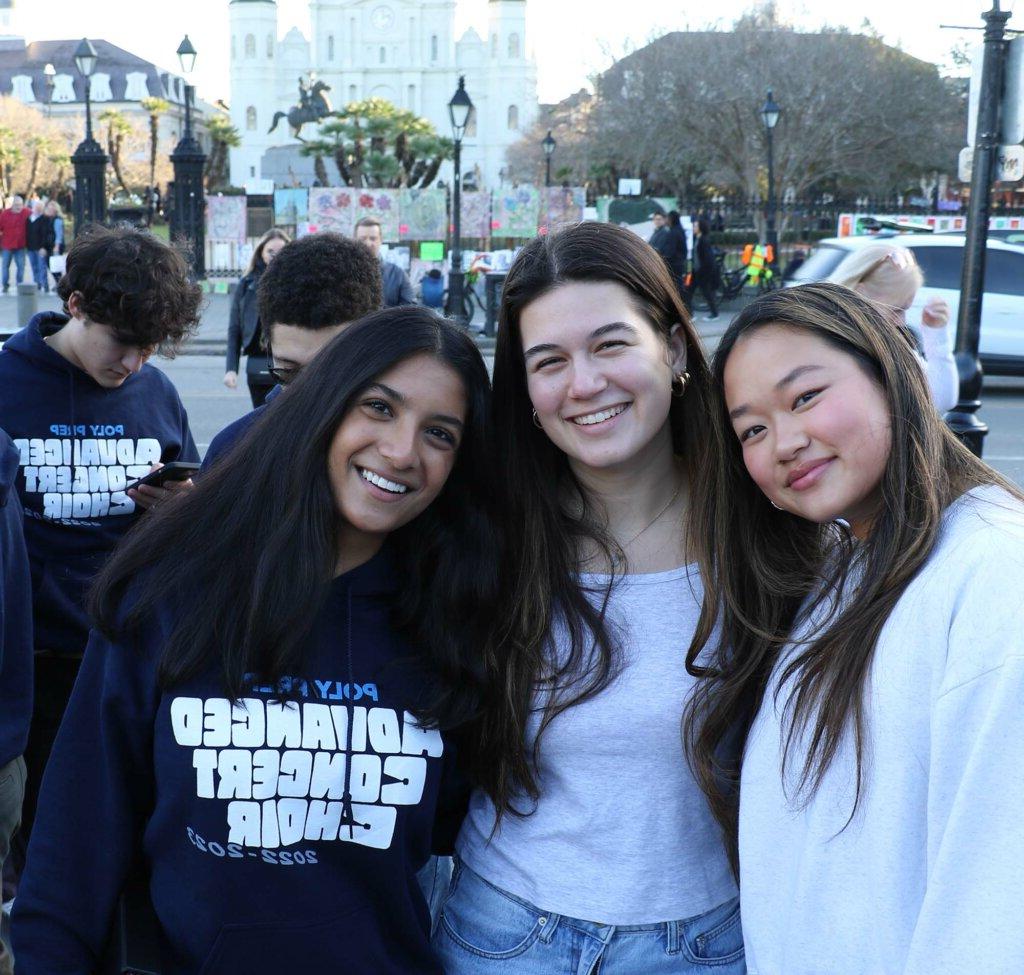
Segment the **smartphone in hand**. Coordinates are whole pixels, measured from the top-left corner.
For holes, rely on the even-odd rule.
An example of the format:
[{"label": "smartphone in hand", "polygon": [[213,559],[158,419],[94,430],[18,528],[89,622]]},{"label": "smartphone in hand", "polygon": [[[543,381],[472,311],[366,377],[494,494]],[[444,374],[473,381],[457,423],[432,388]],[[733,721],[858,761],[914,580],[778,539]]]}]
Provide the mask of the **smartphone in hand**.
[{"label": "smartphone in hand", "polygon": [[200,464],[196,463],[175,461],[167,464],[134,481],[126,486],[131,490],[142,486],[163,487],[170,481],[182,481],[187,480],[200,469]]}]

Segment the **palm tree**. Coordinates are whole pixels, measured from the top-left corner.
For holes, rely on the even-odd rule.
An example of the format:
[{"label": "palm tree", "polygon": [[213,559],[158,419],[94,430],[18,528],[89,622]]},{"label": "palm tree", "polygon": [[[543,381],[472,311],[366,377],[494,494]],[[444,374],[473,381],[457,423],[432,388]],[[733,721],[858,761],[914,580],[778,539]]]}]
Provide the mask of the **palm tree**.
[{"label": "palm tree", "polygon": [[147,97],[142,99],[140,103],[143,109],[148,113],[150,130],[150,166],[149,185],[151,189],[154,187],[156,178],[155,174],[157,158],[158,138],[158,128],[159,118],[171,108],[170,103],[165,99],[157,97]]},{"label": "palm tree", "polygon": [[117,109],[107,108],[99,115],[99,122],[107,124],[107,150],[111,161],[111,165],[117,180],[127,196],[132,196],[124,177],[122,165],[122,152],[125,139],[132,129],[131,125],[127,118]]},{"label": "palm tree", "polygon": [[228,149],[240,146],[241,142],[240,134],[227,115],[213,113],[207,121],[207,130],[211,139],[211,150],[206,162],[204,175],[208,192],[225,187],[229,182]]}]

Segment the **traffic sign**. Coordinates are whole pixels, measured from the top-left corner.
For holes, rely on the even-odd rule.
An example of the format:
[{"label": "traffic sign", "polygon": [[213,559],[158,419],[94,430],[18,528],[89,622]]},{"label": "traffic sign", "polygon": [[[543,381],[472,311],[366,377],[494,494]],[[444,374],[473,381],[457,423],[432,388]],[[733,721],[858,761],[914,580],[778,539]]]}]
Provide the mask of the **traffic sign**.
[{"label": "traffic sign", "polygon": [[[998,152],[997,173],[995,177],[997,181],[1006,182],[1016,182],[1021,180],[1024,175],[1024,145],[1000,145]],[[970,182],[972,178],[974,148],[969,146],[962,149],[959,155],[958,175],[961,182]]]}]

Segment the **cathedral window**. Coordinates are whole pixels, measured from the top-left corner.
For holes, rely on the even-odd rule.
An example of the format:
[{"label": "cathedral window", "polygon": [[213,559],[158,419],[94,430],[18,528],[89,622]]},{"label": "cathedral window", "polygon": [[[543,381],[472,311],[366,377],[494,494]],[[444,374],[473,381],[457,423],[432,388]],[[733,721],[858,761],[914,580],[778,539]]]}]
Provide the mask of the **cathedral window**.
[{"label": "cathedral window", "polygon": [[268,59],[272,59],[274,56],[274,40],[273,35],[268,34],[266,40],[266,55]]},{"label": "cathedral window", "polygon": [[246,129],[250,131],[255,131],[257,127],[257,109],[253,106],[249,106],[246,110]]},{"label": "cathedral window", "polygon": [[379,49],[379,64],[386,64],[386,49],[383,45]]},{"label": "cathedral window", "polygon": [[407,90],[407,108],[411,110],[415,110],[416,104],[415,105],[416,95],[416,86],[413,84],[409,84]]},{"label": "cathedral window", "polygon": [[333,34],[328,36],[327,41],[327,58],[329,61],[333,61],[335,57],[335,42]]},{"label": "cathedral window", "polygon": [[438,59],[438,35],[432,34],[430,42],[430,58],[432,62],[436,62]]},{"label": "cathedral window", "polygon": [[491,57],[495,59],[498,55],[498,36],[496,33],[492,33],[491,38]]},{"label": "cathedral window", "polygon": [[518,33],[514,33],[509,36],[508,43],[508,57],[511,59],[518,59],[520,56],[520,41]]},{"label": "cathedral window", "polygon": [[508,107],[507,118],[507,126],[509,130],[519,130],[519,114],[517,105],[511,105]]},{"label": "cathedral window", "polygon": [[349,102],[353,102],[358,100],[358,90],[357,85],[351,84],[349,87]]},{"label": "cathedral window", "polygon": [[247,34],[245,38],[245,58],[256,58],[256,40],[254,34]]}]

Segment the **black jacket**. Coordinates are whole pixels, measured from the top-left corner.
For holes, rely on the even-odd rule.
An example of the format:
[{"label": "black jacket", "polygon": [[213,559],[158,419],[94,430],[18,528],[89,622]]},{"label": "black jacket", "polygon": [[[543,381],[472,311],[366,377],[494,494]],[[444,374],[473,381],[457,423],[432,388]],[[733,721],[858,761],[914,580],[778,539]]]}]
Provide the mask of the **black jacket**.
[{"label": "black jacket", "polygon": [[226,371],[238,372],[242,350],[247,349],[257,333],[260,325],[256,290],[262,271],[254,271],[244,276],[239,282],[234,293],[229,319],[226,364]]},{"label": "black jacket", "polygon": [[30,218],[26,224],[26,245],[29,250],[37,251],[42,249],[52,251],[55,244],[55,236],[52,218],[41,215],[34,219]]}]

